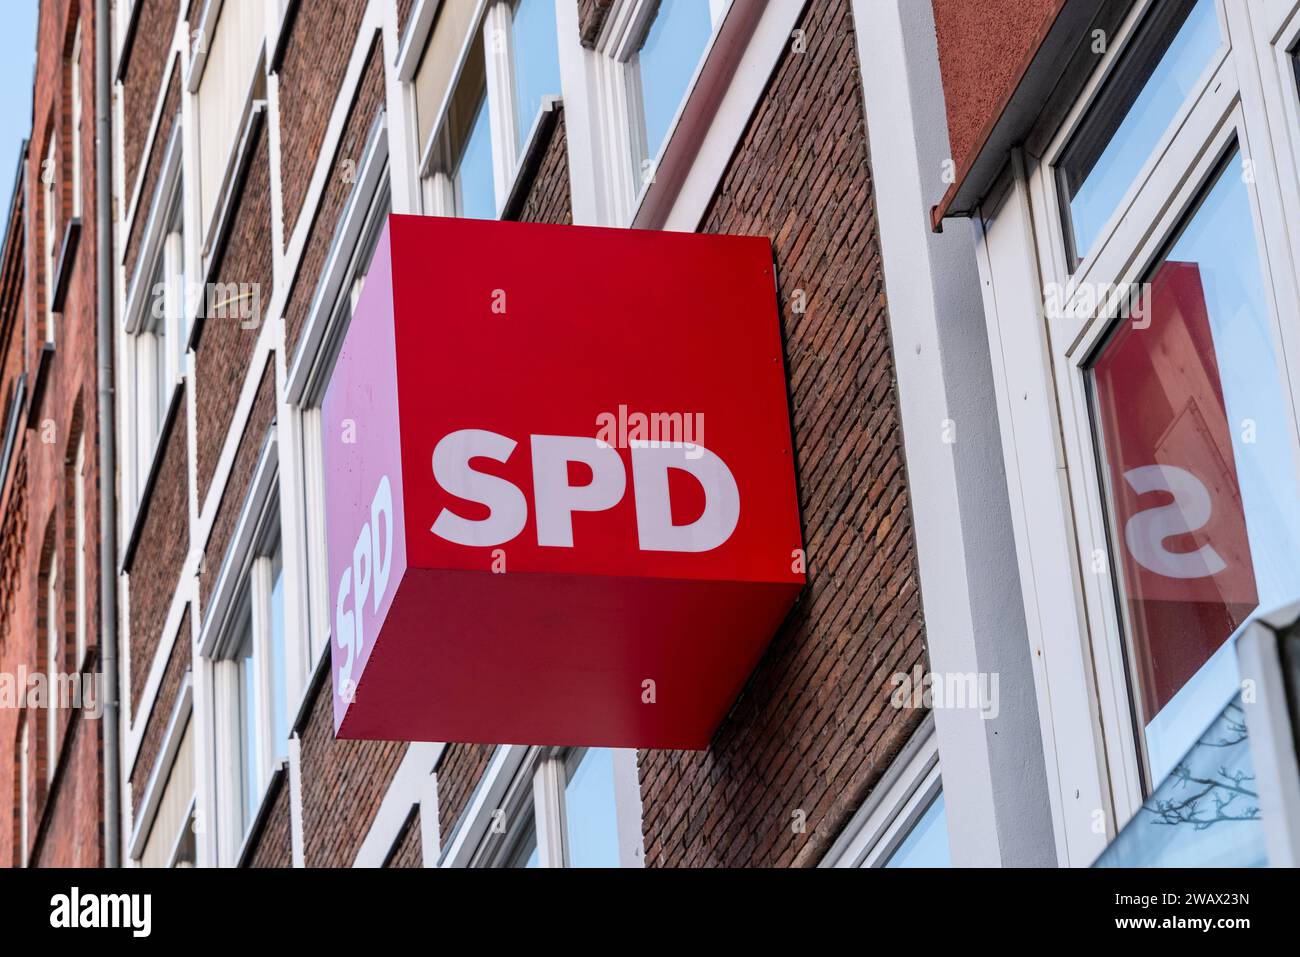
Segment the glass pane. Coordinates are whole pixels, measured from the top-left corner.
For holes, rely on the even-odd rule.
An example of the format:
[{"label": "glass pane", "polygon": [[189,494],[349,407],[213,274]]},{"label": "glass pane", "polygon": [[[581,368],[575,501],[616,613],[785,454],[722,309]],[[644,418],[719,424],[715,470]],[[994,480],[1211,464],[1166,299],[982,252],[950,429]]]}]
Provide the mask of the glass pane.
[{"label": "glass pane", "polygon": [[1231,157],[1144,288],[1145,315],[1121,322],[1093,364],[1097,421],[1101,432],[1112,539],[1130,639],[1130,663],[1152,780],[1162,780],[1236,691],[1238,677],[1231,638],[1256,607],[1272,608],[1300,596],[1300,565],[1294,558],[1300,539],[1300,490],[1293,450],[1294,427],[1288,415],[1264,290],[1249,198],[1237,154]]},{"label": "glass pane", "polygon": [[554,0],[519,0],[514,12],[512,24],[512,40],[514,61],[516,125],[521,148],[540,109],[543,96],[560,94],[560,81]]},{"label": "glass pane", "polygon": [[454,177],[458,215],[469,218],[482,219],[496,219],[496,207],[489,114],[486,96],[482,96],[478,102]]},{"label": "glass pane", "polygon": [[255,674],[252,638],[250,629],[233,661],[237,668],[238,741],[236,742],[241,780],[241,834],[249,825],[258,800],[258,765],[256,735],[256,707]]},{"label": "glass pane", "polygon": [[647,158],[656,159],[712,32],[708,0],[662,0],[637,57],[639,69]]},{"label": "glass pane", "polygon": [[1094,864],[1098,867],[1261,867],[1267,864],[1265,841],[1243,707],[1238,695],[1210,725]]},{"label": "glass pane", "polygon": [[619,863],[617,823],[615,806],[613,750],[605,748],[591,748],[584,751],[577,766],[571,769],[565,791],[565,814],[569,864],[573,867],[617,867]]},{"label": "glass pane", "polygon": [[271,559],[270,624],[271,705],[272,711],[271,720],[272,744],[277,758],[287,756],[287,742],[289,731],[286,656],[286,640],[284,618],[283,570],[280,545],[277,540]]},{"label": "glass pane", "polygon": [[1173,0],[1157,7],[1132,42],[1131,50],[1097,99],[1059,164],[1073,228],[1073,249],[1078,260],[1085,257],[1219,47],[1221,38],[1214,0]]},{"label": "glass pane", "polygon": [[884,866],[888,868],[927,868],[951,866],[946,820],[944,794],[940,791],[904,840],[888,859]]}]

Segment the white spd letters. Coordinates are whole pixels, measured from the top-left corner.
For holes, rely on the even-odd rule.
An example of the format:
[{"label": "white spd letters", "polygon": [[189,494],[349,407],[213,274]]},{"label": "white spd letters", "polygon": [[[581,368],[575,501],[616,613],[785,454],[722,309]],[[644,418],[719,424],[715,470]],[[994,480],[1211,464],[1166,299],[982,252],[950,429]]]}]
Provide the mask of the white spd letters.
[{"label": "white spd letters", "polygon": [[[722,459],[702,446],[642,447],[634,445],[631,450],[633,490],[640,550],[664,552],[704,552],[718,547],[729,539],[739,521],[740,499],[735,477]],[[530,441],[538,545],[550,547],[574,547],[572,521],[574,512],[600,512],[616,507],[626,494],[627,476],[623,460],[615,449],[593,437],[532,435]],[[431,458],[435,481],[451,495],[486,506],[488,517],[470,520],[444,507],[430,531],[452,543],[481,547],[498,546],[516,537],[526,525],[528,504],[524,493],[510,481],[472,469],[471,458],[482,457],[505,463],[518,445],[513,439],[488,431],[469,429],[450,433],[438,443]],[[705,493],[705,509],[695,521],[684,525],[673,525],[668,474],[672,468],[687,472],[697,480]],[[570,480],[570,463],[580,463],[592,472],[589,483],[573,485]]]}]

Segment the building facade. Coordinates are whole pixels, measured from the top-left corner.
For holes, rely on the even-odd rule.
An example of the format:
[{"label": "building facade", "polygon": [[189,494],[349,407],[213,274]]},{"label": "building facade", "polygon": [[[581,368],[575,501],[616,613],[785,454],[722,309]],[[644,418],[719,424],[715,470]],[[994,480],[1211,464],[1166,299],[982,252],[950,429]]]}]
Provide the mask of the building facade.
[{"label": "building facade", "polygon": [[[1300,794],[1293,724],[1299,582],[1286,559],[1300,542],[1297,269],[1291,251],[1300,232],[1300,3],[1286,0],[425,0],[115,0],[107,26],[111,77],[116,555],[120,773],[102,780],[94,752],[56,779],[76,781],[69,810],[40,811],[44,714],[0,728],[0,762],[21,786],[9,847],[78,848],[62,816],[117,806],[122,862],[142,866],[1089,866],[1095,863],[1296,864]],[[704,751],[336,740],[330,658],[335,610],[328,566],[325,449],[344,426],[324,414],[325,392],[389,213],[766,237],[774,257],[807,585]],[[7,639],[0,652],[40,662],[43,593],[57,596],[66,634],[98,633],[67,585],[82,501],[59,468],[83,461],[79,380],[69,374],[26,407],[60,396],[74,428],[45,465],[34,428],[20,428],[3,493]],[[0,282],[41,275],[47,198],[31,165],[49,154],[39,74],[25,190],[14,201]],[[7,389],[22,395],[42,331],[43,286],[17,280],[2,289]],[[93,309],[93,270],[73,271],[65,308]],[[68,718],[64,755],[88,747],[96,724]],[[1189,779],[1204,785],[1199,804],[1175,793]],[[429,297],[451,280],[429,263]],[[47,1],[40,36],[57,36]],[[599,273],[599,260],[554,267]]]},{"label": "building facade", "polygon": [[4,398],[5,404],[3,545],[5,558],[0,594],[3,610],[0,656],[6,680],[6,705],[0,712],[1,759],[14,772],[6,792],[13,800],[3,836],[3,860],[10,866],[99,866],[103,864],[102,688],[93,678],[99,671],[99,526],[100,504],[96,330],[96,261],[93,102],[94,5],[73,0],[41,4],[33,95],[33,124],[11,200],[4,256]]}]

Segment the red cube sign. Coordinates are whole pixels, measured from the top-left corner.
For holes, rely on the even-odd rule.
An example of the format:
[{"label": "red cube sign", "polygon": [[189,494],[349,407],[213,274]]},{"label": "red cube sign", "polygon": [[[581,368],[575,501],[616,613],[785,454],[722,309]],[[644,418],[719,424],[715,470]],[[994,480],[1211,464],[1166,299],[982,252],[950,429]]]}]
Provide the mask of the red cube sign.
[{"label": "red cube sign", "polygon": [[785,378],[770,245],[766,239],[399,216],[389,217],[323,404],[335,729],[344,738],[671,748],[705,748],[805,582]]}]

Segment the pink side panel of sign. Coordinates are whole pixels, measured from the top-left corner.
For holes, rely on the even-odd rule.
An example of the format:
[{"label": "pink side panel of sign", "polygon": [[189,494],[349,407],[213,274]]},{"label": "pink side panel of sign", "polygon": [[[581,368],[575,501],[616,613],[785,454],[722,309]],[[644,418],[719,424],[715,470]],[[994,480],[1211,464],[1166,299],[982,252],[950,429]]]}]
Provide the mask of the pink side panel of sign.
[{"label": "pink side panel of sign", "polygon": [[398,402],[390,237],[385,227],[340,352],[322,408],[324,483],[326,502],[334,721],[338,730],[407,568]]}]

